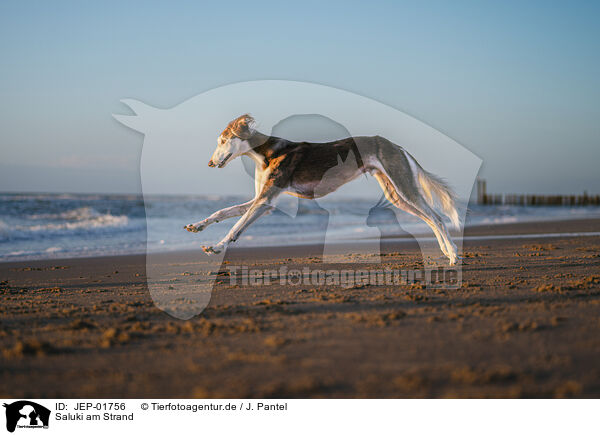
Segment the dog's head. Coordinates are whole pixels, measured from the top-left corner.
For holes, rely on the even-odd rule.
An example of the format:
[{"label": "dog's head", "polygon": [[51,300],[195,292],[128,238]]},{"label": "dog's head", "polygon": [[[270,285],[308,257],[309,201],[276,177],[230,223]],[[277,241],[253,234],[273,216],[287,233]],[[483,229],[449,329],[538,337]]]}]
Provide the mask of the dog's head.
[{"label": "dog's head", "polygon": [[230,122],[219,137],[217,146],[207,166],[222,168],[230,161],[241,155],[250,151],[251,147],[248,139],[252,136],[253,132],[254,120],[250,115],[245,114]]}]

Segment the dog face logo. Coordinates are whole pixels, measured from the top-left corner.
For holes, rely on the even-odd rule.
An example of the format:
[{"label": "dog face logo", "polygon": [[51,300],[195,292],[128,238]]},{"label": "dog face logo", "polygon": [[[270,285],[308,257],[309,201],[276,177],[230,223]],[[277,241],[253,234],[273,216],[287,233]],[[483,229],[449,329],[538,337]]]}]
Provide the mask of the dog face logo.
[{"label": "dog face logo", "polygon": [[8,404],[4,404],[6,416],[6,427],[9,432],[14,432],[16,428],[48,428],[50,415],[50,410],[43,406],[31,401],[22,400]]}]

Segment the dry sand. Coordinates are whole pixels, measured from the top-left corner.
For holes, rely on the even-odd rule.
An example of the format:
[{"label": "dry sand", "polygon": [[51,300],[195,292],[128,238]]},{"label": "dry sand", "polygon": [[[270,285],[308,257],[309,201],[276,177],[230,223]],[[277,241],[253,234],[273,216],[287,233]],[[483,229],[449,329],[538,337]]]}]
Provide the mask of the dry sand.
[{"label": "dry sand", "polygon": [[[0,397],[258,397],[600,397],[600,236],[465,241],[463,285],[457,290],[430,289],[417,285],[391,286],[358,285],[347,289],[300,285],[251,287],[224,282],[215,287],[209,307],[200,315],[188,321],[175,320],[154,306],[145,283],[145,257],[133,256],[26,262],[0,264]],[[231,250],[228,261],[265,267],[287,265],[316,267],[319,249],[312,247],[278,249]],[[466,235],[585,232],[600,231],[600,219],[472,228]],[[420,252],[415,244],[388,242],[384,247],[383,264],[396,269],[420,264]]]}]

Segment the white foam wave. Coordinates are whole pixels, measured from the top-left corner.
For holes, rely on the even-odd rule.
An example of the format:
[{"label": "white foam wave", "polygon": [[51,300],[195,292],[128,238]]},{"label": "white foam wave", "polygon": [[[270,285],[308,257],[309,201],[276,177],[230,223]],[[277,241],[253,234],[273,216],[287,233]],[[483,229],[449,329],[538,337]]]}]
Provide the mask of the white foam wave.
[{"label": "white foam wave", "polygon": [[26,231],[67,230],[87,229],[111,227],[121,227],[126,226],[129,222],[129,218],[124,215],[113,215],[109,213],[100,213],[89,207],[83,207],[56,214],[44,214],[30,215],[28,219],[37,220],[54,220],[59,222],[51,222],[25,226],[21,225],[17,226],[17,230]]}]

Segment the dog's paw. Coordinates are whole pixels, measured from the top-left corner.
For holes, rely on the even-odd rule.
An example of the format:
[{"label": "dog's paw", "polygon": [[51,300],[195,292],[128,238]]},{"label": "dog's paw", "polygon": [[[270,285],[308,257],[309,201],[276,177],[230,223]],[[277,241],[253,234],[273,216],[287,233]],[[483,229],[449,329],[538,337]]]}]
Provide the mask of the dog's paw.
[{"label": "dog's paw", "polygon": [[221,246],[217,245],[218,246],[202,246],[203,251],[208,255],[213,255],[221,253],[223,249]]},{"label": "dog's paw", "polygon": [[202,231],[205,227],[205,225],[191,224],[184,226],[184,230],[185,229],[190,232],[196,233]]},{"label": "dog's paw", "polygon": [[455,255],[449,258],[449,265],[452,266],[457,265],[457,263],[461,262],[464,260],[462,256]]}]

